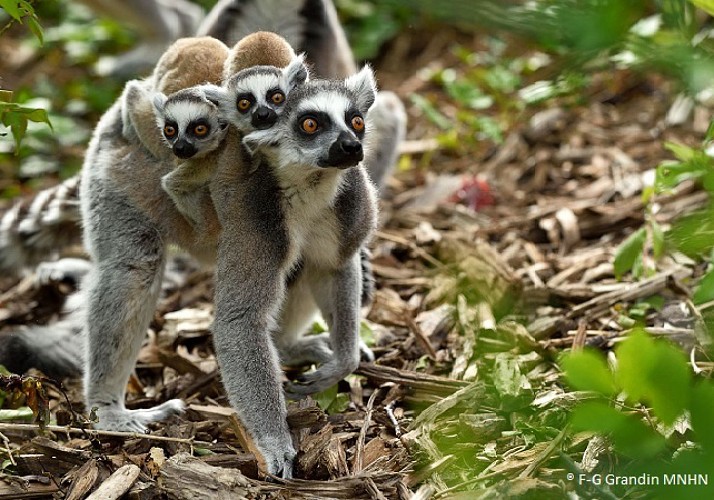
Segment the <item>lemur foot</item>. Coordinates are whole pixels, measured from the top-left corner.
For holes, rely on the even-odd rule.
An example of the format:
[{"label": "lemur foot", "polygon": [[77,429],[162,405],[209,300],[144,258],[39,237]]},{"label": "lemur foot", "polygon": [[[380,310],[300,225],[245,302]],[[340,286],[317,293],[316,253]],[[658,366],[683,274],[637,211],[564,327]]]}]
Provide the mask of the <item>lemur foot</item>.
[{"label": "lemur foot", "polygon": [[289,433],[282,439],[272,437],[256,440],[256,444],[262,455],[265,461],[268,473],[274,476],[281,477],[284,479],[291,479],[293,472],[293,464],[296,454]]},{"label": "lemur foot", "polygon": [[118,431],[143,433],[147,431],[147,425],[153,422],[164,420],[171,416],[181,414],[185,409],[185,405],[183,401],[178,399],[173,399],[155,407],[147,409],[130,410],[117,406],[98,406],[97,411],[98,421],[93,426],[98,429]]},{"label": "lemur foot", "polygon": [[296,378],[295,382],[288,382],[285,386],[285,393],[288,398],[293,399],[301,399],[308,395],[323,391],[333,386],[355,370],[358,364],[358,359],[352,362],[334,359],[321,366],[315,371],[303,374]]},{"label": "lemur foot", "polygon": [[[286,366],[300,366],[312,364],[322,365],[330,362],[334,356],[329,340],[329,333],[323,333],[321,334],[304,336],[300,338],[292,344],[280,348],[280,356]],[[360,361],[371,362],[375,361],[375,357],[371,349],[360,339]]]},{"label": "lemur foot", "polygon": [[367,345],[364,341],[360,340],[359,344],[360,356],[360,360],[366,362],[375,362],[375,356],[373,352]]},{"label": "lemur foot", "polygon": [[81,280],[92,269],[92,264],[88,260],[76,258],[64,258],[56,261],[48,262],[43,262],[38,265],[36,271],[36,280],[38,285],[46,285],[53,282],[71,281],[77,285]]}]

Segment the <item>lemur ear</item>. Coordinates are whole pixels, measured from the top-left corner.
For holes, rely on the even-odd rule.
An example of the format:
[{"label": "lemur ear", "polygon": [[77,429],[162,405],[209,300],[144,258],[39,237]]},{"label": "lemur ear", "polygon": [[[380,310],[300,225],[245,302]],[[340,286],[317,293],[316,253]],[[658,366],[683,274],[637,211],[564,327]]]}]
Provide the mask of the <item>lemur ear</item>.
[{"label": "lemur ear", "polygon": [[357,99],[358,108],[364,113],[373,105],[376,97],[377,87],[373,72],[369,65],[365,65],[358,73],[345,79],[345,86],[354,93]]},{"label": "lemur ear", "polygon": [[256,130],[248,134],[243,137],[242,143],[250,155],[254,155],[258,151],[264,147],[269,145],[274,142],[275,136],[275,129],[265,129],[263,130]]},{"label": "lemur ear", "polygon": [[206,99],[212,103],[219,108],[224,107],[228,99],[228,95],[227,90],[223,88],[215,85],[205,85],[202,89]]},{"label": "lemur ear", "polygon": [[163,111],[164,106],[167,100],[167,96],[161,92],[155,92],[154,96],[152,101],[155,109],[160,112]]},{"label": "lemur ear", "polygon": [[309,77],[309,72],[304,61],[304,54],[300,54],[293,59],[288,66],[283,69],[283,73],[288,83],[288,91],[292,90],[295,86],[301,85],[307,81]]}]

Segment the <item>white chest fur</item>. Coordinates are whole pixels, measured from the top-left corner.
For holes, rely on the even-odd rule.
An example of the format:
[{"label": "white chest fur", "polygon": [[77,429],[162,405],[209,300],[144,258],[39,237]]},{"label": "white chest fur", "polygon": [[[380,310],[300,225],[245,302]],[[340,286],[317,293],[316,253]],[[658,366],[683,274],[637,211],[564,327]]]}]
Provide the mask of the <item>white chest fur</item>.
[{"label": "white chest fur", "polygon": [[282,189],[283,199],[283,208],[290,239],[290,260],[293,262],[300,258],[318,267],[335,269],[340,263],[340,227],[334,208],[344,177],[344,172],[336,169],[312,169],[306,173],[304,169],[293,169],[284,166],[279,173],[279,183]]}]

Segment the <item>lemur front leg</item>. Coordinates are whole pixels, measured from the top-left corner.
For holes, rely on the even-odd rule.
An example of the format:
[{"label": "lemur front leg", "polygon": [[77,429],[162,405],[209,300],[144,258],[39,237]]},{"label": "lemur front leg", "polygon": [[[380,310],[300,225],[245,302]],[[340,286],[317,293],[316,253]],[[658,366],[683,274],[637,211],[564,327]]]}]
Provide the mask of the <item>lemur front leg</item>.
[{"label": "lemur front leg", "polygon": [[357,368],[360,358],[359,318],[361,287],[361,273],[360,256],[358,252],[347,260],[341,268],[329,274],[311,273],[311,289],[316,302],[330,329],[330,343],[334,357],[314,371],[300,376],[296,381],[286,385],[286,393],[291,397],[300,397],[322,391],[334,385]]},{"label": "lemur front leg", "polygon": [[89,409],[96,407],[99,421],[95,424],[96,428],[125,431],[144,432],[148,424],[182,411],[185,405],[179,400],[172,400],[151,409],[127,410],[124,402],[126,387],[155,308],[160,289],[164,262],[164,247],[159,233],[139,212],[131,207],[114,191],[97,189],[94,193],[88,193],[97,211],[87,219],[86,237],[95,265],[86,278],[87,311],[85,321],[86,345],[85,358],[86,362],[84,382],[87,405]]},{"label": "lemur front leg", "polygon": [[296,454],[286,420],[287,412],[280,379],[282,374],[276,349],[270,335],[276,328],[280,305],[284,292],[284,272],[281,272],[279,253],[269,240],[261,238],[253,239],[247,229],[238,223],[225,231],[220,240],[216,271],[215,316],[213,335],[216,355],[221,371],[224,386],[231,402],[264,458],[269,472],[287,478],[291,478],[293,461]]}]

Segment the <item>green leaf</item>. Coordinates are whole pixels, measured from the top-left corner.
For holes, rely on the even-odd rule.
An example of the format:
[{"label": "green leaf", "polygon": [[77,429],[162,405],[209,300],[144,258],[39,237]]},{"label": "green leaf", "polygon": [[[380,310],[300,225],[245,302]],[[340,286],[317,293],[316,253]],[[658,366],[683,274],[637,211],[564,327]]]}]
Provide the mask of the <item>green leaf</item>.
[{"label": "green leaf", "polygon": [[532,398],[532,388],[526,376],[522,373],[516,357],[508,353],[500,353],[496,355],[493,376],[494,386],[501,396],[505,406],[515,408]]},{"label": "green leaf", "polygon": [[694,159],[697,153],[695,149],[685,145],[673,142],[665,142],[664,147],[673,153],[678,160],[682,162],[686,162]]},{"label": "green leaf", "polygon": [[666,240],[682,252],[691,257],[695,257],[702,256],[710,252],[714,246],[714,207],[710,206],[705,209],[683,216],[676,220],[666,235]]},{"label": "green leaf", "polygon": [[43,109],[26,109],[25,112],[27,119],[31,121],[36,122],[46,123],[52,128],[47,111]]},{"label": "green leaf", "polygon": [[582,403],[575,408],[571,415],[571,425],[574,431],[589,431],[609,435],[614,447],[620,452],[630,457],[644,459],[655,456],[663,450],[666,444],[663,437],[652,429],[644,424],[637,416],[624,414],[602,401],[591,401]]},{"label": "green leaf", "polygon": [[216,455],[216,453],[211,450],[207,448],[197,447],[193,447],[193,451],[194,455],[199,457]]},{"label": "green leaf", "polygon": [[440,128],[444,130],[450,129],[452,126],[452,122],[448,118],[438,111],[434,105],[424,97],[418,94],[412,94],[410,98],[413,104],[419,108],[429,120]]},{"label": "green leaf", "polygon": [[16,153],[18,155],[20,143],[26,132],[28,120],[24,114],[20,112],[9,111],[2,114],[3,123],[5,126],[10,127],[16,144]]},{"label": "green leaf", "polygon": [[711,120],[707,130],[706,133],[704,141],[707,142],[711,141],[714,137],[714,120]]},{"label": "green leaf", "polygon": [[714,0],[688,0],[693,4],[704,11],[713,16],[714,16]]},{"label": "green leaf", "polygon": [[631,400],[644,402],[650,405],[653,411],[665,424],[670,425],[684,412],[690,400],[691,376],[685,356],[678,348],[662,340],[655,341],[642,330],[636,330],[615,349],[618,361],[617,377],[619,384]]},{"label": "green leaf", "polygon": [[17,409],[0,409],[0,422],[17,421],[23,421],[32,422],[34,419],[34,415],[32,409],[28,407],[21,407]]},{"label": "green leaf", "polygon": [[26,20],[28,27],[38,40],[41,45],[45,44],[44,43],[44,34],[41,26],[35,16],[27,16]]},{"label": "green leaf", "polygon": [[714,385],[708,380],[704,380],[692,389],[692,396],[690,406],[691,423],[697,439],[708,452],[714,452],[714,426],[711,425],[714,420]]},{"label": "green leaf", "polygon": [[335,399],[337,395],[338,387],[336,383],[335,385],[327,389],[312,396],[318,404],[318,405],[324,412],[328,409]]},{"label": "green leaf", "polygon": [[0,103],[9,103],[12,101],[13,97],[13,92],[8,90],[0,90]]},{"label": "green leaf", "polygon": [[701,279],[697,288],[694,293],[692,300],[697,305],[714,300],[714,266]]},{"label": "green leaf", "polygon": [[360,323],[360,338],[366,345],[371,347],[375,345],[375,337],[373,329],[369,325],[365,320]]},{"label": "green leaf", "polygon": [[665,248],[665,242],[664,233],[660,225],[653,219],[651,219],[650,224],[652,235],[653,254],[655,259],[659,259],[663,256]]},{"label": "green leaf", "polygon": [[14,19],[19,21],[22,15],[22,14],[19,8],[19,2],[16,0],[0,0],[0,7],[4,10]]},{"label": "green leaf", "polygon": [[613,375],[608,367],[604,356],[593,350],[587,349],[568,353],[561,358],[561,364],[564,370],[567,382],[576,390],[589,391],[593,391],[608,397],[613,396],[617,391],[615,380]]},{"label": "green leaf", "polygon": [[646,229],[643,227],[628,237],[616,250],[614,261],[614,273],[616,278],[620,279],[624,274],[632,269],[638,256],[641,256],[643,251],[646,237]]}]

